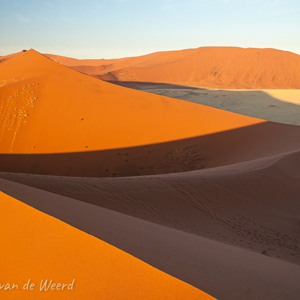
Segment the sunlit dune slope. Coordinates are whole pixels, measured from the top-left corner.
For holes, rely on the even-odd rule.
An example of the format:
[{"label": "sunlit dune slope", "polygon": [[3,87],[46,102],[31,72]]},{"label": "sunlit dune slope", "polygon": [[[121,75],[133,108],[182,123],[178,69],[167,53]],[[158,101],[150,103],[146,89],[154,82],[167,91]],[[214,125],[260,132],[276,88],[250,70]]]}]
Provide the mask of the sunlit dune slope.
[{"label": "sunlit dune slope", "polygon": [[[0,187],[6,193],[35,208],[99,238],[167,273],[205,291],[218,299],[227,300],[238,299],[249,300],[258,299],[262,300],[269,299],[275,300],[294,299],[300,292],[299,280],[300,274],[299,237],[297,219],[300,213],[298,196],[300,189],[296,179],[299,174],[296,162],[300,159],[299,152],[284,157],[227,167],[212,171],[208,170],[160,176],[106,179],[90,178],[80,178],[0,173],[0,176],[10,180],[0,179]],[[97,205],[85,202],[94,195]],[[138,212],[139,218],[130,216],[129,210]],[[69,197],[59,195],[68,191]],[[268,255],[261,254],[265,248]],[[73,198],[81,197],[81,202]],[[110,209],[102,208],[108,204]],[[112,206],[122,213],[114,211]]]},{"label": "sunlit dune slope", "polygon": [[98,77],[105,80],[120,81],[153,82],[179,84],[203,87],[216,88],[279,89],[300,88],[300,56],[290,52],[273,49],[265,49],[229,47],[201,47],[201,48],[176,51],[170,51],[154,53],[138,57],[134,57],[112,60],[81,60],[69,59],[57,56],[48,55],[54,60],[84,73]]},{"label": "sunlit dune slope", "polygon": [[101,66],[110,66],[117,63],[120,64],[121,61],[127,62],[124,66],[128,66],[127,65],[128,61],[133,61],[137,58],[132,58],[112,59],[79,59],[62,56],[51,54],[42,54],[45,56],[58,63],[69,67],[86,66],[90,66],[94,67]]},{"label": "sunlit dune slope", "polygon": [[89,150],[118,148],[156,143],[202,135],[238,128],[263,122],[262,120],[239,115],[200,105],[119,87],[85,75],[60,65],[54,62],[33,50],[30,50],[0,64],[1,103],[0,110],[1,121],[0,130],[1,153],[40,153],[85,151]]},{"label": "sunlit dune slope", "polygon": [[0,63],[1,63],[12,58],[13,58],[23,52],[16,52],[18,53],[14,53],[4,56],[0,56]]},{"label": "sunlit dune slope", "polygon": [[[30,299],[56,299],[200,299],[214,299],[197,289],[148,265],[124,252],[106,243],[76,229],[58,220],[44,214],[0,192],[1,212],[1,247],[0,251],[1,269],[0,280],[1,284],[13,283],[19,286],[18,290],[0,290],[0,299]],[[72,283],[75,278],[73,290],[67,290],[68,286],[63,290],[40,291],[40,281],[49,279],[56,283]],[[29,279],[36,285],[32,291],[23,290],[23,286]]]}]

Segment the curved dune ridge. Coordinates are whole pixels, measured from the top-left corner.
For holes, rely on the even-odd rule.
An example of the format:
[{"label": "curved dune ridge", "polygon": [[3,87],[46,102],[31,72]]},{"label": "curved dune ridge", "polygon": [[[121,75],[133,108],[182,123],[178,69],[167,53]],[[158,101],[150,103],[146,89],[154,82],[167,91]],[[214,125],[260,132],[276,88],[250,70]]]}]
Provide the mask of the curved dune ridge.
[{"label": "curved dune ridge", "polygon": [[[233,47],[200,47],[200,48],[175,51],[168,51],[153,53],[147,55],[117,59],[82,59],[82,60],[50,54],[44,55],[59,63],[81,72],[104,80],[113,81],[123,81],[146,82],[167,83],[210,88],[229,89],[300,89],[300,76],[298,71],[300,68],[300,56],[291,52],[274,49],[245,48]],[[0,57],[0,62],[14,56],[9,55]]]},{"label": "curved dune ridge", "polygon": [[154,53],[142,56],[112,60],[79,60],[63,58],[51,55],[46,55],[58,62],[84,73],[106,80],[115,81],[123,81],[169,83],[211,88],[240,89],[300,89],[300,56],[290,52],[273,49],[265,49],[229,47],[202,47],[195,49],[190,49],[178,51],[170,51]]},{"label": "curved dune ridge", "polygon": [[[81,299],[204,299],[215,299],[193,287],[158,270],[106,243],[36,210],[0,192],[1,212],[0,210],[1,245],[6,245],[0,249],[1,270],[0,284],[16,284],[20,288],[11,290],[0,290],[1,299],[42,299]],[[52,278],[54,283],[68,283],[64,290],[46,290],[40,291],[40,283],[48,279],[47,285]],[[23,285],[29,281],[36,284],[33,290],[23,290]],[[73,286],[68,286],[75,280]]]},{"label": "curved dune ridge", "polygon": [[33,50],[30,50],[0,64],[0,77],[2,100],[0,111],[1,119],[0,135],[1,143],[1,153],[50,153],[108,149],[157,143],[213,133],[256,124],[263,122],[262,120],[243,116],[204,106],[119,87],[76,72],[54,62]]},{"label": "curved dune ridge", "polygon": [[233,299],[258,300],[272,299],[276,300],[293,299],[300,291],[298,279],[300,275],[300,250],[299,231],[300,205],[299,200],[300,156],[298,151],[252,161],[199,171],[163,175],[135,177],[103,178],[64,177],[2,173],[0,182],[1,190],[32,206],[73,226],[105,241],[139,258],[153,266],[202,290],[219,299],[229,300]]},{"label": "curved dune ridge", "polygon": [[0,171],[7,172],[16,172],[36,174],[87,177],[113,177],[152,175],[208,169],[255,160],[277,155],[283,155],[300,149],[300,127],[269,122],[265,122],[254,125],[217,133],[191,138],[142,146],[103,150],[67,153],[15,154],[0,154]]}]

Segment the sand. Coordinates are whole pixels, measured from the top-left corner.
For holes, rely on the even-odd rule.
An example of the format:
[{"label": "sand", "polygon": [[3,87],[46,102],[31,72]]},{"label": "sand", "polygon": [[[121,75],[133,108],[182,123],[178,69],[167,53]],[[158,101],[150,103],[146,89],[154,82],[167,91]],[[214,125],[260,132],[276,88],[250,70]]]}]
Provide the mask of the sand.
[{"label": "sand", "polygon": [[[218,299],[279,299],[295,299],[300,292],[298,279],[300,275],[299,204],[300,184],[300,127],[266,121],[270,118],[285,123],[298,124],[297,111],[298,91],[289,89],[296,86],[298,74],[288,63],[297,64],[298,56],[283,51],[233,48],[202,48],[182,51],[157,53],[142,57],[117,60],[78,60],[52,56],[61,63],[73,64],[72,68],[96,68],[116,77],[121,73],[132,77],[148,75],[159,80],[158,70],[172,84],[126,83],[120,84],[149,92],[130,89],[93,78],[61,65],[33,50],[22,53],[0,63],[1,107],[0,185],[2,244],[0,259],[8,277],[0,280],[24,280],[30,269],[33,280],[39,281],[41,276],[55,277],[59,281],[70,281],[69,274],[78,282],[76,294],[67,293],[58,295],[64,299],[71,297],[98,299],[103,296],[114,299],[212,299],[208,294]],[[190,69],[192,76],[185,82],[192,85],[199,74],[190,68],[200,56],[212,54],[219,67],[218,81],[213,75],[203,81],[222,87],[234,86],[235,90],[215,90],[173,85]],[[240,67],[238,73],[224,72],[225,65],[219,61],[225,54],[230,58],[234,54]],[[258,56],[261,67],[245,73],[250,64],[255,66]],[[270,76],[285,67],[290,68],[281,76]],[[223,109],[197,104],[201,101],[206,102]],[[33,292],[31,297],[40,299],[41,293]],[[11,298],[22,295],[12,291]],[[246,52],[248,60],[240,60]],[[52,293],[42,295],[53,299]],[[241,87],[253,89],[245,91]]]},{"label": "sand", "polygon": [[130,147],[105,150],[74,152],[70,153],[12,154],[0,154],[0,171],[50,175],[70,176],[109,177],[154,175],[208,169],[265,158],[276,155],[280,155],[300,150],[300,127],[269,122],[259,124],[213,134],[205,135],[193,138],[135,147]]},{"label": "sand", "polygon": [[[154,53],[142,56],[116,59],[91,59],[81,60],[50,54],[44,54],[54,61],[78,71],[104,80],[140,82],[165,83],[201,87],[223,89],[300,89],[300,76],[298,71],[300,67],[300,56],[291,52],[274,49],[243,48],[235,47],[200,47],[200,48],[175,51],[167,51]],[[9,55],[0,57],[0,61],[14,57]]]},{"label": "sand", "polygon": [[140,90],[147,92],[183,100],[208,106],[248,116],[270,121],[300,126],[300,90],[294,89],[266,89],[256,90],[252,89],[248,90],[236,89],[235,90],[229,89],[224,90],[184,86],[169,84],[131,82],[114,82],[115,84],[133,89]]},{"label": "sand", "polygon": [[13,58],[18,55],[22,53],[22,52],[23,51],[11,54],[4,56],[0,56],[0,63],[1,63],[12,58]]},{"label": "sand", "polygon": [[[300,81],[298,76],[299,62],[299,55],[284,51],[272,49],[246,49],[231,47],[205,47],[201,48],[177,51],[160,52],[138,57],[109,60],[79,60],[46,54],[53,60],[89,75],[114,82],[121,85],[157,94],[201,104],[248,116],[255,117],[265,120],[295,125],[299,125]],[[189,89],[188,86],[195,87],[201,87],[205,90]],[[170,85],[161,82],[169,83]]]},{"label": "sand", "polygon": [[174,140],[208,134],[256,124],[264,122],[261,120],[247,117],[203,106],[132,90],[116,86],[76,72],[54,62],[33,50],[29,50],[1,64],[0,77],[1,90],[3,98],[0,114],[2,120],[0,129],[1,143],[1,153],[52,153],[84,151],[130,147]]},{"label": "sand", "polygon": [[[193,287],[154,268],[118,249],[106,243],[36,210],[2,193],[0,197],[1,205],[1,245],[0,256],[2,271],[0,277],[1,284],[13,283],[19,286],[19,289],[0,291],[2,299],[110,299],[182,299],[186,297],[190,299],[214,299]],[[63,290],[40,290],[41,281],[52,280],[56,283],[66,283],[69,285]],[[29,279],[36,285],[32,290],[23,290],[23,286]]]},{"label": "sand", "polygon": [[[273,49],[265,49],[229,47],[201,47],[201,48],[176,51],[159,52],[137,57],[126,58],[115,60],[81,60],[69,60],[55,56],[48,56],[53,59],[74,69],[87,74],[106,80],[163,83],[178,84],[183,85],[224,89],[300,89],[300,76],[298,71],[300,67],[300,56],[290,52]],[[102,61],[102,65],[98,64]]]},{"label": "sand", "polygon": [[292,153],[249,162],[205,170],[164,175],[112,178],[80,178],[14,174],[1,174],[2,178],[9,179],[12,183],[2,180],[0,184],[3,191],[30,205],[71,225],[108,242],[161,270],[182,280],[220,299],[293,299],[300,293],[298,281],[300,273],[299,228],[298,224],[299,216],[299,151]]}]

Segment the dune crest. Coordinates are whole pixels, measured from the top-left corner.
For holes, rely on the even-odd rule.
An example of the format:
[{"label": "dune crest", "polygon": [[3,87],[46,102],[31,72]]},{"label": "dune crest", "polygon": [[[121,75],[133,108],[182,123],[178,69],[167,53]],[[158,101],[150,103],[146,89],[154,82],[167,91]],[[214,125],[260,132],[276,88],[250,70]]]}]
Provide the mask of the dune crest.
[{"label": "dune crest", "polygon": [[126,58],[111,60],[73,60],[51,55],[46,55],[52,59],[81,72],[109,81],[124,81],[147,82],[166,83],[187,85],[200,87],[234,89],[300,89],[300,56],[290,52],[273,49],[265,49],[229,47],[201,47],[201,48],[176,51],[159,52],[137,57]]},{"label": "dune crest", "polygon": [[[265,49],[257,48],[223,47],[199,47],[201,48],[172,51],[168,51],[158,52],[136,57],[128,57],[117,59],[77,59],[51,54],[44,54],[49,58],[58,63],[69,67],[80,72],[108,81],[124,81],[145,82],[177,84],[200,87],[223,89],[300,89],[300,76],[298,71],[300,68],[300,56],[294,53],[270,48]],[[15,54],[0,57],[0,62],[14,57]]]},{"label": "dune crest", "polygon": [[13,53],[5,56],[0,56],[0,63],[5,62],[5,61],[15,57],[16,56],[22,53],[24,51],[20,51],[20,52]]},{"label": "dune crest", "polygon": [[[0,249],[1,266],[6,272],[1,272],[0,279],[1,284],[9,282],[18,285],[19,289],[8,291],[0,290],[3,299],[30,299],[46,299],[95,299],[101,299],[104,294],[106,299],[165,299],[176,298],[201,299],[206,300],[214,298],[189,285],[154,268],[118,249],[104,242],[78,230],[60,221],[38,211],[0,192],[1,210],[1,245],[6,245]],[[52,280],[56,283],[72,283],[75,278],[73,290],[56,290],[40,291],[40,283]],[[23,285],[30,279],[35,285],[33,290],[22,290]],[[25,258],[20,260],[20,248]]]}]

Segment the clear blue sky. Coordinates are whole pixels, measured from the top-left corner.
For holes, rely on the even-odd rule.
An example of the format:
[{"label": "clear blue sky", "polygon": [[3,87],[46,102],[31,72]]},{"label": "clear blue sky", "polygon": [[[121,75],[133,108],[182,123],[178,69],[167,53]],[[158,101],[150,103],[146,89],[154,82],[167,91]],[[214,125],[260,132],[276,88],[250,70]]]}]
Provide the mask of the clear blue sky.
[{"label": "clear blue sky", "polygon": [[25,49],[33,48],[42,53],[50,53],[79,58],[114,58],[140,55],[163,50],[175,50],[208,46],[231,46],[269,48],[274,48],[291,51],[300,54],[300,0],[294,0],[123,0],[0,0],[0,55],[5,55]]}]

